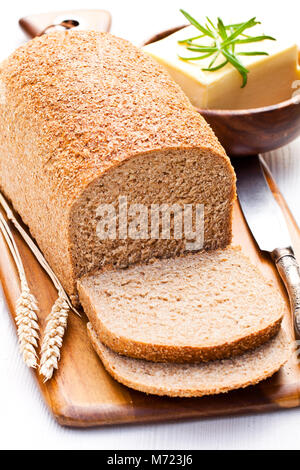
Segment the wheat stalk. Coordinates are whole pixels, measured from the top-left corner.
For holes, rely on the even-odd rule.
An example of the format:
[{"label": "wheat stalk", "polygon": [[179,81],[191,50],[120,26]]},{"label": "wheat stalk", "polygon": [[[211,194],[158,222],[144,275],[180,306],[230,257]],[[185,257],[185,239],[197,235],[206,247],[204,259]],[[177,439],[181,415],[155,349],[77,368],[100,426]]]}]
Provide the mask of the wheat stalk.
[{"label": "wheat stalk", "polygon": [[64,290],[59,280],[47,262],[40,250],[20,224],[19,224],[3,194],[0,191],[0,204],[3,208],[8,218],[14,225],[34,255],[37,260],[46,272],[52,281],[58,292],[62,291],[61,292],[61,296],[63,296],[71,309],[79,316],[81,316],[80,314],[72,304],[68,296]]},{"label": "wheat stalk", "polygon": [[62,291],[59,291],[59,295],[51,310],[50,315],[49,315],[41,348],[41,357],[39,370],[40,374],[44,376],[44,383],[52,377],[54,370],[58,368],[58,362],[60,358],[60,350],[62,345],[64,333],[66,329],[69,310],[69,306],[65,299]]},{"label": "wheat stalk", "polygon": [[25,363],[28,367],[37,368],[37,355],[36,351],[37,345],[39,327],[37,314],[39,309],[35,298],[30,291],[27,281],[22,261],[17,247],[8,225],[2,213],[0,211],[0,229],[7,243],[16,265],[19,275],[21,286],[21,293],[16,303],[16,319],[17,331],[20,349]]},{"label": "wheat stalk", "polygon": [[[0,204],[5,211],[8,218],[14,225],[40,264],[47,273],[52,281],[58,292],[58,297],[52,308],[48,318],[41,347],[41,357],[39,369],[40,374],[44,376],[45,381],[49,380],[52,376],[54,371],[58,366],[63,338],[66,329],[69,310],[71,309],[80,316],[79,312],[74,308],[68,296],[64,290],[59,280],[49,265],[39,249],[17,220],[2,193],[0,191]],[[16,320],[18,328],[18,332],[19,340],[25,362],[31,367],[37,367],[37,357],[36,353],[37,341],[38,320],[36,314],[38,311],[37,303],[33,295],[30,293],[21,259],[8,225],[0,211],[1,217],[1,222],[0,229],[3,228],[5,237],[16,262],[20,276],[22,292],[17,304],[17,315]]]}]

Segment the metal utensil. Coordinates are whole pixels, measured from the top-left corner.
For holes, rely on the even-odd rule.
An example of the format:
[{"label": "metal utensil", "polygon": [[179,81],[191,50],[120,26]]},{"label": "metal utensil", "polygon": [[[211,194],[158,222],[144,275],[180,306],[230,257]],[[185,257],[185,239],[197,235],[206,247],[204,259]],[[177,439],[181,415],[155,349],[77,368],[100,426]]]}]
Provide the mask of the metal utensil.
[{"label": "metal utensil", "polygon": [[299,184],[300,162],[298,152],[299,154],[299,146],[300,142],[297,141],[281,149],[280,153],[275,152],[268,155],[264,155],[263,159],[264,163],[264,168],[271,176],[284,199],[299,230],[300,230],[300,209],[299,198],[300,200]]},{"label": "metal utensil", "polygon": [[20,19],[19,23],[21,27],[26,33],[30,37],[40,36],[41,35],[55,30],[62,31],[74,28],[78,30],[82,30],[109,31],[111,24],[111,16],[108,11],[96,9],[90,10],[82,9],[84,10],[76,10],[54,11],[47,13],[31,15]]},{"label": "metal utensil", "polygon": [[285,220],[279,206],[274,198],[271,190],[266,180],[258,154],[240,159],[235,159],[234,166],[237,176],[237,189],[239,200],[244,216],[251,231],[260,249],[270,254],[284,283],[288,293],[293,314],[294,326],[296,334],[300,337],[300,269],[294,254],[290,237]]}]

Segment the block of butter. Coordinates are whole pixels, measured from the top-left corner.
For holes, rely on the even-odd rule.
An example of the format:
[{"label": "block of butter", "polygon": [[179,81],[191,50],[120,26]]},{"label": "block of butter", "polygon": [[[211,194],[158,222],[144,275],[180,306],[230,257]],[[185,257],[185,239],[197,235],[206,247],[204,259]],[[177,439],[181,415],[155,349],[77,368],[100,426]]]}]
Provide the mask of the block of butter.
[{"label": "block of butter", "polygon": [[[248,76],[248,81],[245,87],[241,88],[242,78],[239,72],[229,63],[225,66],[213,72],[201,70],[208,67],[212,57],[206,59],[187,61],[180,59],[179,56],[188,57],[199,56],[199,52],[188,51],[183,44],[177,42],[201,34],[194,26],[189,26],[161,40],[143,47],[144,51],[149,54],[167,69],[172,78],[179,84],[194,106],[201,108],[224,109],[242,109],[253,108],[275,104],[290,98],[293,92],[292,83],[300,78],[300,69],[298,63],[298,46],[288,39],[266,40],[254,44],[238,44],[235,52],[250,52],[254,50],[267,52],[269,56],[240,56],[240,60],[249,71]],[[259,26],[255,26],[251,31],[256,35],[264,34]],[[194,42],[201,45],[207,45],[207,37],[198,39]],[[214,65],[218,65],[225,60],[221,53]]]}]

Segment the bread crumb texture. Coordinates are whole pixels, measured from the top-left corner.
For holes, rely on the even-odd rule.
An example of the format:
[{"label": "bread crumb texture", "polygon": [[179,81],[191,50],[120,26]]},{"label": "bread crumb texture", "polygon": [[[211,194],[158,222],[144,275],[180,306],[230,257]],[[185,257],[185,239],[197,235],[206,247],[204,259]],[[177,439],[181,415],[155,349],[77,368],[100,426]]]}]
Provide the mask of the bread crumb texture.
[{"label": "bread crumb texture", "polygon": [[100,340],[90,324],[88,324],[88,333],[94,347],[108,372],[119,382],[129,387],[146,393],[176,397],[200,397],[206,395],[223,393],[228,391],[253,385],[273,375],[290,357],[291,349],[285,333],[281,331],[277,336],[255,350],[234,358],[195,364],[164,364],[129,358],[115,353],[104,345]]},{"label": "bread crumb texture", "polygon": [[238,248],[231,247],[226,249],[187,255],[173,259],[157,260],[152,263],[135,266],[121,270],[108,270],[84,277],[79,283],[80,300],[101,341],[114,351],[128,356],[159,362],[186,362],[205,361],[230,357],[255,348],[267,341],[278,332],[286,307],[280,295],[270,283],[264,279],[260,272]]}]

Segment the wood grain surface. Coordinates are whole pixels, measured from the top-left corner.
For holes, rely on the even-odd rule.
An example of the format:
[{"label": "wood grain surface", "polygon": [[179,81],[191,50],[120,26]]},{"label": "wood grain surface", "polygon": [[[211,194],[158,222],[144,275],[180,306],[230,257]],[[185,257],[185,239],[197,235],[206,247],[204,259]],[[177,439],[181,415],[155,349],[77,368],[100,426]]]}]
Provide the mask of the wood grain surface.
[{"label": "wood grain surface", "polygon": [[[82,427],[120,423],[131,423],[172,420],[265,411],[300,406],[300,370],[295,353],[284,368],[272,378],[256,386],[223,395],[193,399],[155,397],[131,390],[117,383],[107,374],[89,342],[86,331],[86,317],[82,312],[82,319],[70,313],[68,328],[65,337],[59,369],[51,381],[44,384],[36,372],[36,379],[46,403],[59,423],[63,425]],[[42,332],[45,325],[45,320],[56,297],[56,292],[47,276],[40,267],[27,247],[12,227],[21,254],[31,288],[38,300],[40,308],[40,322]],[[284,288],[270,260],[259,252],[250,234],[242,216],[238,203],[236,203],[234,213],[234,243],[242,246],[243,250],[260,269],[266,277],[274,281],[287,302]],[[0,237],[0,278],[11,315],[15,317],[15,302],[20,292],[18,278],[14,263],[2,237]],[[300,244],[299,233],[278,193],[275,195],[285,211],[298,260],[300,259]],[[284,327],[293,339],[291,319],[288,315],[284,320]]]},{"label": "wood grain surface", "polygon": [[[33,376],[24,366],[18,352],[11,321],[6,304],[0,291],[0,324],[2,333],[0,345],[0,375],[2,380],[0,391],[0,409],[1,423],[0,440],[2,449],[112,449],[209,449],[213,450],[226,449],[300,449],[299,432],[300,407],[280,412],[234,417],[194,420],[186,422],[120,426],[80,429],[58,426],[46,408],[35,384]],[[184,19],[177,11],[184,5],[178,0],[145,3],[135,0],[130,4],[117,0],[101,2],[100,8],[109,8],[113,18],[113,33],[139,44],[153,33],[181,23]],[[222,17],[251,17],[253,11],[258,14],[260,20],[268,19],[281,25],[281,32],[290,31],[299,34],[299,18],[296,0],[286,0],[284,8],[273,8],[270,16],[270,3],[259,0],[252,0],[251,4],[244,4],[238,12],[236,0],[206,4],[187,2],[184,7],[195,15],[218,15]],[[300,212],[300,138],[295,143],[268,154],[268,161],[281,190],[285,190],[293,207]],[[32,0],[25,2],[4,2],[5,18],[1,27],[2,40],[0,44],[0,51],[2,59],[25,40],[18,26],[18,17],[49,10],[50,5]],[[61,0],[52,0],[50,9],[57,10],[71,6]],[[89,3],[89,8],[99,8],[99,1],[93,0]]]}]

